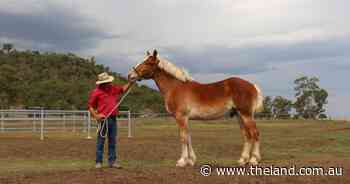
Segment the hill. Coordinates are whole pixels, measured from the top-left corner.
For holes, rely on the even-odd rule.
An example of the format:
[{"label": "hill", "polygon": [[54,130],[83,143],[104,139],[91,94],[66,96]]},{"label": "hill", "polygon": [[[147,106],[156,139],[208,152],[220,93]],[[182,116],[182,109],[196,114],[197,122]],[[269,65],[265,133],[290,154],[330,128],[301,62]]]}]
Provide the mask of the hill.
[{"label": "hill", "polygon": [[[0,108],[4,109],[11,108],[25,108],[37,106],[44,107],[50,109],[86,109],[89,92],[95,87],[96,75],[104,71],[112,74],[115,78],[115,83],[120,84],[126,83],[127,79],[115,72],[110,71],[108,67],[98,64],[92,59],[85,59],[70,53],[66,54],[58,53],[41,53],[37,51],[19,51],[5,52],[5,50],[0,50]],[[159,92],[146,86],[134,85],[131,92],[122,105],[127,106],[134,112],[152,111],[155,112],[164,112],[163,100]]]}]

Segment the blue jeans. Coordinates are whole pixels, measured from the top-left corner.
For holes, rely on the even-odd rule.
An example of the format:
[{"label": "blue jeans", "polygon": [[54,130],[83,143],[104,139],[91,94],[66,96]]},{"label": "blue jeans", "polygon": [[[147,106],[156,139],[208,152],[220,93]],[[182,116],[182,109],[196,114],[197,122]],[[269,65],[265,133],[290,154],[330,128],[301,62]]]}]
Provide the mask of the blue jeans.
[{"label": "blue jeans", "polygon": [[[117,157],[116,154],[116,143],[117,129],[117,125],[116,116],[110,116],[107,120],[108,131],[107,135],[108,141],[108,160],[109,164],[113,164],[115,161]],[[98,132],[97,138],[96,153],[96,163],[101,163],[103,162],[103,158],[104,148],[105,138],[101,137],[100,132],[101,131],[102,131],[102,135],[105,135],[106,131],[106,127],[104,125]]]}]

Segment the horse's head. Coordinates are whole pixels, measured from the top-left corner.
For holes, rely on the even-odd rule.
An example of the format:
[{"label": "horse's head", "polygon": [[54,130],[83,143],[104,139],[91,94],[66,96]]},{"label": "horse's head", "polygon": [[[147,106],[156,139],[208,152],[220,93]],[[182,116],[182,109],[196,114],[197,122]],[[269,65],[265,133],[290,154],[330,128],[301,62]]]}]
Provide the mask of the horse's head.
[{"label": "horse's head", "polygon": [[158,65],[159,61],[158,54],[156,50],[154,50],[152,55],[147,50],[145,60],[141,63],[138,64],[131,69],[128,74],[128,80],[139,80],[139,81],[143,79],[150,79],[154,77],[155,72],[159,69]]}]

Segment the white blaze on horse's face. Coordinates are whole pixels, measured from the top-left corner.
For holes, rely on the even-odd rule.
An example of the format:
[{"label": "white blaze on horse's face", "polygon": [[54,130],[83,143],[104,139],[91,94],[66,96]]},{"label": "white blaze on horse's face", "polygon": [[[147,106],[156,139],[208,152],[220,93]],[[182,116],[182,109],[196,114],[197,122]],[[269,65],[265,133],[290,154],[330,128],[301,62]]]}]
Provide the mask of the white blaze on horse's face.
[{"label": "white blaze on horse's face", "polygon": [[134,70],[134,66],[133,68],[129,70],[128,75],[128,79],[129,81],[133,80],[137,80],[137,76],[138,77],[136,72]]},{"label": "white blaze on horse's face", "polygon": [[130,69],[128,73],[128,79],[131,80],[137,80],[139,77],[135,70],[136,70],[136,68],[142,63],[139,63],[137,64]]},{"label": "white blaze on horse's face", "polygon": [[144,62],[141,62],[137,64],[129,70],[128,77],[129,80],[141,80],[141,78],[144,78],[143,74],[145,70],[143,66],[144,64],[151,56],[147,54],[143,61]]}]

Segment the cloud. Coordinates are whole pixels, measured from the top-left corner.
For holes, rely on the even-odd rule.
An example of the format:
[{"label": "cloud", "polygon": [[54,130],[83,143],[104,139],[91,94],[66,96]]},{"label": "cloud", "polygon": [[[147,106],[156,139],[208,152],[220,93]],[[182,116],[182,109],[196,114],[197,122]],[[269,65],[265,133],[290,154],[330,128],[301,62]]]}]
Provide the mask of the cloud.
[{"label": "cloud", "polygon": [[[106,0],[102,2],[90,0],[54,0],[50,1],[40,0],[28,0],[24,1],[2,0],[0,4],[0,42],[13,42],[16,48],[55,51],[74,52],[83,56],[96,56],[97,62],[108,65],[111,69],[125,75],[131,66],[142,60],[147,49],[158,48],[161,56],[188,70],[198,80],[202,82],[210,82],[233,75],[237,75],[258,83],[267,95],[283,95],[293,98],[293,80],[300,75],[308,75],[320,77],[322,85],[332,93],[329,106],[333,114],[346,113],[350,114],[349,110],[337,108],[338,106],[345,107],[346,96],[350,93],[350,89],[344,87],[343,80],[349,72],[350,46],[350,26],[348,22],[350,1],[346,0],[271,0],[267,1],[249,0],[179,0],[175,1],[167,0],[152,0],[146,1],[132,0],[124,1]],[[154,83],[148,83],[154,87]]]},{"label": "cloud", "polygon": [[221,46],[213,46],[190,50],[181,48],[162,48],[160,54],[163,54],[171,61],[190,70],[190,72],[213,73],[226,73],[238,75],[241,74],[252,74],[275,69],[274,64],[280,64],[292,62],[298,62],[306,60],[312,60],[316,65],[320,58],[331,58],[337,56],[345,56],[350,57],[350,53],[348,51],[350,48],[349,36],[344,37],[340,37],[336,39],[326,39],[311,41],[310,40],[295,44],[269,44],[253,47],[243,47],[233,48]]},{"label": "cloud", "polygon": [[267,71],[255,74],[249,74],[240,76],[257,84],[263,88],[262,89],[265,96],[285,96],[292,100],[295,100],[294,95],[294,80],[299,77],[304,76],[317,76],[320,80],[319,85],[328,91],[329,95],[328,99],[327,112],[333,116],[350,114],[350,111],[346,107],[348,103],[350,87],[346,85],[342,81],[347,78],[349,72],[350,66],[349,58],[341,56],[339,57],[323,58],[319,58],[315,60],[303,60],[298,62],[294,62],[275,64],[275,70]]},{"label": "cloud", "polygon": [[0,39],[3,41],[14,42],[17,47],[26,46],[32,49],[32,48],[44,50],[53,50],[76,51],[91,48],[95,48],[97,43],[101,40],[106,39],[117,38],[121,36],[104,31],[101,27],[96,26],[93,19],[87,18],[76,12],[58,5],[47,3],[43,3],[45,7],[37,8],[38,10],[33,12],[25,11],[21,12],[17,11],[0,11]]}]

